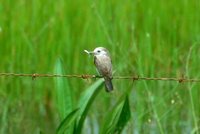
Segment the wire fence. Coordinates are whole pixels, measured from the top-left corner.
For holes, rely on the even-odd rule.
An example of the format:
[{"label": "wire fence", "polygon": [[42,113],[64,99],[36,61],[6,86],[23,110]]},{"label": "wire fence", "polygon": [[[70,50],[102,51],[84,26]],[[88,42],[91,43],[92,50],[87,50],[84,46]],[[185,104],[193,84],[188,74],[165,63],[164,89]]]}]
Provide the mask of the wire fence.
[{"label": "wire fence", "polygon": [[[67,74],[69,75],[53,74],[39,74],[35,73],[31,74],[26,74],[10,73],[0,73],[0,77],[10,77],[8,76],[17,77],[32,77],[30,78],[35,79],[39,77],[57,77],[74,78],[87,79],[91,79],[102,78],[102,76],[86,74],[73,74],[71,75]],[[132,76],[113,76],[112,79],[123,79],[135,81],[141,80],[150,81],[176,81],[180,83],[185,82],[200,82],[200,79],[192,78],[187,78],[183,76],[179,78],[173,77],[175,78],[159,77],[161,78],[156,77],[152,78],[153,77],[148,77]]]}]

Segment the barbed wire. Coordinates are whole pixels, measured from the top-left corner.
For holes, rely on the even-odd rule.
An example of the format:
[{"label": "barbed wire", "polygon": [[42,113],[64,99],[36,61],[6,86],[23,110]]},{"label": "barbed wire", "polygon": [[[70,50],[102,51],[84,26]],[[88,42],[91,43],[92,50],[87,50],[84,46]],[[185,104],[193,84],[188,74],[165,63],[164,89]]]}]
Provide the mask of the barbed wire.
[{"label": "barbed wire", "polygon": [[[57,77],[74,78],[89,79],[96,78],[102,78],[102,76],[87,74],[75,74],[69,75],[53,74],[39,74],[35,73],[31,74],[27,74],[11,73],[0,73],[0,77],[7,77],[11,76],[16,77],[31,77],[32,79],[36,79],[38,77]],[[136,81],[138,80],[155,81],[176,81],[180,83],[185,82],[200,82],[200,79],[188,78],[186,78],[183,76],[179,78],[173,77],[175,78],[169,78],[163,77],[157,78],[159,77],[148,77],[132,76],[113,76],[112,80],[113,79],[124,79]]]}]

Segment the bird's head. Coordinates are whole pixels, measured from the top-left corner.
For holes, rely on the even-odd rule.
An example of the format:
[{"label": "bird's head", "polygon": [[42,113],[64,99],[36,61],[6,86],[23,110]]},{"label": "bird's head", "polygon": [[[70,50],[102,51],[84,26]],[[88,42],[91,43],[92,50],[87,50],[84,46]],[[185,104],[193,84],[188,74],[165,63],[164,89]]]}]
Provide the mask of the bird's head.
[{"label": "bird's head", "polygon": [[98,56],[105,55],[109,56],[109,53],[107,49],[103,47],[98,47],[96,48],[92,51],[83,50],[87,53],[90,54],[91,54],[95,56],[97,56],[100,55]]},{"label": "bird's head", "polygon": [[95,56],[98,55],[109,55],[109,53],[107,49],[103,47],[98,47],[94,49],[93,53]]}]

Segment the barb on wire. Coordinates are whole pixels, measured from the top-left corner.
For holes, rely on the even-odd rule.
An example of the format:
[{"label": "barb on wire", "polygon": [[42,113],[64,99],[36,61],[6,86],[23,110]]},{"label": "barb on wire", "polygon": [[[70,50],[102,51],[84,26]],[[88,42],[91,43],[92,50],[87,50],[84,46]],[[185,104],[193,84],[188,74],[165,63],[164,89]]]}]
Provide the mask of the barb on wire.
[{"label": "barb on wire", "polygon": [[[98,78],[102,78],[102,76],[86,74],[81,74],[83,75],[77,74],[68,75],[54,74],[39,74],[35,73],[31,74],[25,74],[9,73],[0,73],[0,77],[6,77],[10,76],[17,77],[32,77],[32,79],[36,79],[38,77],[58,77],[75,78],[87,79]],[[149,77],[129,76],[113,76],[112,80],[113,79],[124,79],[136,81],[140,80],[153,81],[176,81],[180,83],[185,82],[200,82],[200,79],[188,78],[181,77],[181,78],[153,78]]]}]

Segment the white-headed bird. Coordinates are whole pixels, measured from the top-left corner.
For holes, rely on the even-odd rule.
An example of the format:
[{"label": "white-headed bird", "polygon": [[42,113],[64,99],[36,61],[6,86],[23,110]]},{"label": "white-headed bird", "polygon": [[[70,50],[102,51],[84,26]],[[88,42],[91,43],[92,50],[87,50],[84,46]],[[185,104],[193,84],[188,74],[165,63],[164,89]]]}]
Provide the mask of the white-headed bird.
[{"label": "white-headed bird", "polygon": [[112,65],[111,58],[109,52],[106,48],[102,47],[98,47],[93,50],[95,51],[89,52],[86,50],[84,51],[87,52],[89,54],[93,54],[94,56],[94,63],[100,75],[104,78],[105,82],[105,87],[107,92],[109,92],[113,90],[112,79]]}]

